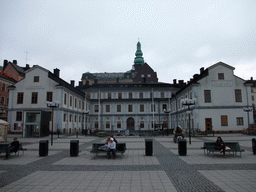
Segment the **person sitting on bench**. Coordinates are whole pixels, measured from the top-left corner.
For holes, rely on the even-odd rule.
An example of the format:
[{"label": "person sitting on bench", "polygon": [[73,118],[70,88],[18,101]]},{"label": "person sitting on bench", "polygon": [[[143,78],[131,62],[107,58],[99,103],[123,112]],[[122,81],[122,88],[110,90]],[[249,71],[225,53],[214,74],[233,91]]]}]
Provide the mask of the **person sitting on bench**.
[{"label": "person sitting on bench", "polygon": [[215,141],[215,145],[214,149],[219,150],[221,150],[220,153],[223,153],[224,157],[226,157],[225,152],[225,145],[223,141],[220,136],[218,136],[216,142]]},{"label": "person sitting on bench", "polygon": [[110,153],[112,152],[113,157],[115,160],[116,152],[116,144],[113,138],[110,138],[109,142],[108,143],[108,149],[107,153],[109,160],[110,158]]},{"label": "person sitting on bench", "polygon": [[19,142],[16,137],[15,139],[14,137],[14,140],[10,145],[7,150],[5,158],[5,160],[7,160],[9,155],[10,155],[11,152],[15,152],[16,153],[19,149]]}]

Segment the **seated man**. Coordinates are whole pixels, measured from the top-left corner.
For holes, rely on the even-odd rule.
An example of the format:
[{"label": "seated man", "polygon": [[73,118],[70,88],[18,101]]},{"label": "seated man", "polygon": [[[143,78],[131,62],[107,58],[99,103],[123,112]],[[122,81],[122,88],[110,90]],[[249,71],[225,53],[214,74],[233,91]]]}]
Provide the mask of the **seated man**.
[{"label": "seated man", "polygon": [[11,152],[15,152],[16,153],[19,149],[19,142],[16,137],[15,139],[14,137],[14,140],[10,145],[7,150],[5,158],[5,160],[7,160],[9,155],[10,155]]},{"label": "seated man", "polygon": [[108,143],[108,150],[107,154],[109,159],[110,159],[110,153],[112,152],[113,157],[115,160],[116,152],[116,144],[113,138],[110,138],[110,139]]}]

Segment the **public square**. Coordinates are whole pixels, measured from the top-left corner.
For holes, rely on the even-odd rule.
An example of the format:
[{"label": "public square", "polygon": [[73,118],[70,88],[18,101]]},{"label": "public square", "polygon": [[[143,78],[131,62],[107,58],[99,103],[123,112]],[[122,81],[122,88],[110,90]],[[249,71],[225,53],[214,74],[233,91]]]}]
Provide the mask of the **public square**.
[{"label": "public square", "polygon": [[[242,192],[244,191],[256,192],[256,186],[255,178],[256,172],[256,156],[252,152],[252,140],[255,136],[239,134],[220,134],[213,136],[204,136],[192,137],[191,146],[189,143],[189,138],[186,137],[187,143],[187,156],[180,156],[178,153],[178,144],[173,142],[173,135],[150,137],[122,136],[116,137],[119,143],[126,143],[127,149],[122,158],[118,153],[116,159],[108,159],[105,154],[100,154],[99,158],[93,159],[94,155],[90,153],[92,147],[92,143],[104,143],[107,137],[87,136],[67,136],[61,135],[59,139],[54,134],[53,145],[49,141],[49,156],[39,157],[39,140],[51,140],[50,136],[42,138],[22,138],[21,135],[8,135],[8,142],[12,141],[16,136],[26,150],[23,155],[21,150],[18,155],[12,154],[10,160],[4,160],[5,154],[1,153],[0,158],[0,191],[52,191],[56,192],[63,191],[91,191],[95,192],[106,191],[130,191],[134,192],[139,191],[147,192],[152,191],[223,191],[231,192],[236,191]],[[246,149],[241,158],[227,153],[227,158],[224,158],[222,154],[216,152],[214,156],[207,156],[201,148],[205,141],[215,141],[217,136],[221,136],[224,141],[238,141],[242,149]],[[70,140],[79,140],[79,155],[76,157],[70,157]],[[145,139],[149,138],[153,140],[153,156],[145,156]]]}]

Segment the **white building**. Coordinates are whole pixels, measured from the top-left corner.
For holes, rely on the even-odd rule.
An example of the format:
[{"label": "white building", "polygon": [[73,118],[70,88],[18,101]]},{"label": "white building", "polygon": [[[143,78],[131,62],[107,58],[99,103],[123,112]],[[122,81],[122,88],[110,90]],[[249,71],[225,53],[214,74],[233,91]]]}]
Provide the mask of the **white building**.
[{"label": "white building", "polygon": [[[200,70],[200,74],[196,74],[187,85],[177,92],[175,98],[171,99],[171,114],[172,128],[180,124],[187,132],[189,128],[189,114],[190,116],[190,128],[195,130],[208,131],[221,131],[225,132],[234,131],[242,131],[244,127],[248,128],[248,118],[251,124],[253,122],[253,116],[252,112],[247,113],[243,111],[243,107],[252,107],[251,90],[250,84],[245,83],[246,81],[234,75],[234,68],[224,63],[220,62],[211,66],[206,69],[202,68]],[[190,106],[191,113],[187,113],[188,107],[181,104],[180,100],[185,98],[194,98],[197,100],[193,106]]]},{"label": "white building", "polygon": [[25,78],[9,88],[8,122],[13,126],[20,126],[24,137],[44,136],[49,134],[49,130],[52,130],[51,113],[52,109],[47,107],[46,102],[48,101],[52,102],[59,101],[59,107],[54,109],[53,120],[53,132],[57,132],[58,128],[62,132],[71,133],[82,129],[84,120],[83,119],[85,104],[84,97],[84,93],[74,87],[74,80],[70,84],[66,82],[59,77],[59,70],[55,69],[53,73],[39,66],[35,65],[31,69],[27,70]]}]

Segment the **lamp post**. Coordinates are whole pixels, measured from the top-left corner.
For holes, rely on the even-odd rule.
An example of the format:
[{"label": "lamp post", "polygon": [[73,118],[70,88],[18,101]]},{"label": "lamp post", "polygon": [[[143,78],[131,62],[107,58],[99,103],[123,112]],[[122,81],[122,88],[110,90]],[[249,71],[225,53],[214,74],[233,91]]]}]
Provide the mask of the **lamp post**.
[{"label": "lamp post", "polygon": [[167,135],[168,137],[168,133],[169,123],[169,118],[170,110],[168,110],[164,109],[164,113],[168,114],[167,115]]},{"label": "lamp post", "polygon": [[249,128],[249,112],[250,112],[254,109],[251,107],[244,107],[243,110],[245,112],[247,112],[248,124],[248,130]]},{"label": "lamp post", "polygon": [[86,137],[87,133],[87,114],[89,114],[89,111],[83,111],[83,119],[85,114],[85,118],[83,122],[84,123],[85,121],[85,127],[83,126],[85,133],[84,133]]},{"label": "lamp post", "polygon": [[52,110],[52,124],[51,139],[51,145],[53,145],[53,120],[54,112],[54,108],[58,108],[60,104],[60,102],[59,101],[55,101],[53,102],[47,101],[46,103],[47,107],[51,108]]},{"label": "lamp post", "polygon": [[189,144],[191,144],[191,130],[190,126],[191,128],[190,123],[190,106],[195,105],[196,99],[195,98],[191,99],[185,98],[186,99],[181,99],[181,101],[180,101],[182,105],[184,105],[188,107],[189,119]]}]

